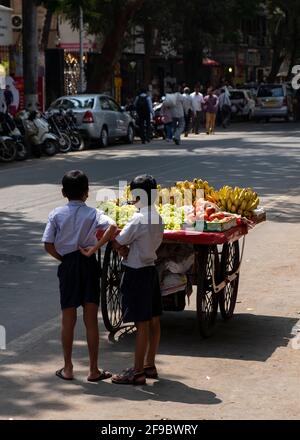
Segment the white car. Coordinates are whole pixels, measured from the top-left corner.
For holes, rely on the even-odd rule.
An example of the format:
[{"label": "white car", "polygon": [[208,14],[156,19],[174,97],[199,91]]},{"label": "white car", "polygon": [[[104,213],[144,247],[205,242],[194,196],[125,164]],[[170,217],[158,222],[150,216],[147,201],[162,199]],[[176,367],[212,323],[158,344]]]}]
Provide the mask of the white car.
[{"label": "white car", "polygon": [[233,116],[241,117],[246,120],[250,120],[253,118],[255,109],[255,101],[249,91],[244,89],[231,89],[230,92],[231,107],[232,115]]}]

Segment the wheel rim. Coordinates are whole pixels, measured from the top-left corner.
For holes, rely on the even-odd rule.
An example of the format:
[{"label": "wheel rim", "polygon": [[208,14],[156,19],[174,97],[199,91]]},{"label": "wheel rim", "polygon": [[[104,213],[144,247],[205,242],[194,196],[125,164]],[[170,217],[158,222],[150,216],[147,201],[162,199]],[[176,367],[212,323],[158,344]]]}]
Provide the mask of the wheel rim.
[{"label": "wheel rim", "polygon": [[204,337],[208,337],[213,333],[216,317],[217,317],[218,303],[217,295],[214,290],[213,281],[214,279],[217,283],[219,271],[219,259],[217,249],[213,247],[207,250],[203,250],[200,256],[198,266],[198,279],[197,302],[197,312],[200,332]]},{"label": "wheel rim", "polygon": [[[222,293],[220,297],[220,310],[222,315],[224,319],[230,319],[233,315],[236,303],[237,296],[238,290],[239,278],[239,274],[232,282],[227,284]],[[222,276],[225,278],[235,273],[238,268],[240,256],[239,255],[239,242],[235,242],[224,245],[222,256]]]},{"label": "wheel rim", "polygon": [[106,293],[108,318],[113,329],[119,328],[122,321],[121,291],[120,289],[121,279],[122,274],[121,261],[122,261],[118,254],[114,251],[112,251],[110,257],[110,262],[107,274],[107,291]]},{"label": "wheel rim", "polygon": [[215,295],[213,289],[213,283],[214,269],[215,265],[214,263],[215,259],[215,255],[211,252],[209,252],[208,255],[206,267],[206,278],[204,283],[205,289],[205,294],[202,298],[202,313],[205,321],[210,322],[214,319],[215,315]]}]

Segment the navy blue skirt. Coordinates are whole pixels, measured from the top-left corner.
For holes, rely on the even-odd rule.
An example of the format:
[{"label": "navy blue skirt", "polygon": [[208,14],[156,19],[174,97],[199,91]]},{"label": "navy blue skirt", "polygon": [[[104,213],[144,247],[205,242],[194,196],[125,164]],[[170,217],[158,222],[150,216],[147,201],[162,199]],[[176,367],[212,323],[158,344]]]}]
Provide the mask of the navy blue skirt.
[{"label": "navy blue skirt", "polygon": [[123,275],[123,279],[121,285],[122,300],[123,322],[139,322],[148,321],[162,314],[162,300],[158,275],[156,267],[152,266],[136,269],[125,266],[125,271]]},{"label": "navy blue skirt", "polygon": [[81,254],[79,250],[64,256],[61,263],[58,268],[57,274],[59,279],[61,309],[82,307],[87,303],[93,303],[99,305],[100,299],[100,272],[97,260],[95,255],[88,258]]}]

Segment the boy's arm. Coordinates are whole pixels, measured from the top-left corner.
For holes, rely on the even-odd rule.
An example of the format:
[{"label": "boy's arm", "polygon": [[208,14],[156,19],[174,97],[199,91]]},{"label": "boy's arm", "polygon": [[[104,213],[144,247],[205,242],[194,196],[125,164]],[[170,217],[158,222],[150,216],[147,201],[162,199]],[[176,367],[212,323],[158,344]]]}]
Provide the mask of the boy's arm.
[{"label": "boy's arm", "polygon": [[46,252],[51,255],[51,256],[59,261],[62,261],[62,256],[58,254],[53,243],[49,243],[45,242],[44,245]]},{"label": "boy's arm", "polygon": [[100,248],[113,239],[116,234],[117,230],[118,229],[116,225],[110,225],[102,237],[95,246],[88,248],[84,249],[80,247],[79,249],[84,256],[89,257],[96,253]]}]

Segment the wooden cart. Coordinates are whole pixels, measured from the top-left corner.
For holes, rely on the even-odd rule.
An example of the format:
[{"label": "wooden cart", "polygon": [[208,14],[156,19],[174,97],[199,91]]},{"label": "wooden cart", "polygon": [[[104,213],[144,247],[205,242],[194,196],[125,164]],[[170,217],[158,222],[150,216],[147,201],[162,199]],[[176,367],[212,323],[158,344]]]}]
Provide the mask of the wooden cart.
[{"label": "wooden cart", "polygon": [[[243,224],[224,232],[169,231],[164,232],[164,243],[179,243],[193,245],[195,258],[193,272],[190,278],[197,289],[197,298],[196,302],[197,316],[200,333],[204,337],[209,337],[213,332],[219,307],[222,319],[227,320],[233,317],[238,293],[240,268],[242,260],[245,241],[245,237],[248,233],[248,224]],[[101,307],[104,324],[108,331],[115,332],[119,330],[122,324],[121,292],[120,287],[122,272],[122,260],[109,242],[106,248],[102,265],[101,261],[101,254],[98,255],[98,261],[101,266]],[[163,308],[168,312],[168,306]]]}]

